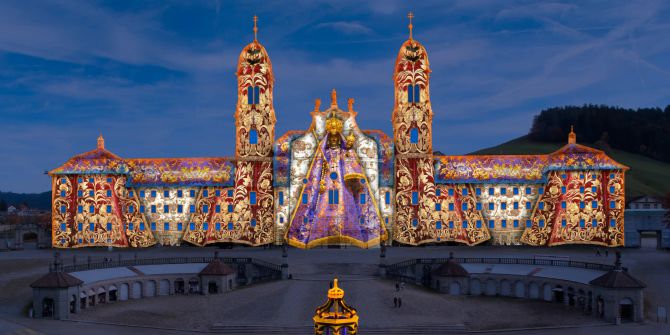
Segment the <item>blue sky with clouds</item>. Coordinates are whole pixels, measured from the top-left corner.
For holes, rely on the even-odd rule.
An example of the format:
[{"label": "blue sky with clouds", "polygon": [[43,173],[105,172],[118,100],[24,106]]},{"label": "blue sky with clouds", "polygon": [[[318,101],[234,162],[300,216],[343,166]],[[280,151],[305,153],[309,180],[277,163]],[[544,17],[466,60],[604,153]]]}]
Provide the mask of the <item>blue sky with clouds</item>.
[{"label": "blue sky with clouds", "polygon": [[670,4],[666,1],[499,1],[477,0],[447,1],[308,1],[33,1],[0,1],[0,191],[36,192],[50,189],[50,180],[42,172],[60,165],[71,156],[94,148],[99,130],[103,132],[109,150],[124,157],[187,157],[232,155],[234,150],[235,68],[240,49],[252,40],[252,15],[259,15],[259,39],[270,53],[276,77],[275,103],[278,133],[308,127],[314,98],[328,99],[331,88],[336,88],[341,99],[355,97],[359,124],[364,128],[380,128],[391,134],[390,119],[393,101],[392,67],[401,43],[407,38],[407,11],[415,11],[415,37],[427,47],[432,68],[431,95],[434,111],[434,148],[445,153],[462,154],[526,134],[534,116],[543,108],[568,104],[600,103],[631,107],[664,106],[670,103]]}]

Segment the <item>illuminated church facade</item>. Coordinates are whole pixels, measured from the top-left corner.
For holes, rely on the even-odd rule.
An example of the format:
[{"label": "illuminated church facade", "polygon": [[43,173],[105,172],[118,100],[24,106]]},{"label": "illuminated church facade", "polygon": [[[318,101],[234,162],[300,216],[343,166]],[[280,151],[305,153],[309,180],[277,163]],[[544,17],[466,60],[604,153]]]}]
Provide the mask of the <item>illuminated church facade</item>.
[{"label": "illuminated church facade", "polygon": [[49,172],[52,179],[52,245],[61,248],[106,246],[123,247],[146,247],[158,244],[164,245],[234,243],[254,246],[286,243],[301,249],[330,244],[346,244],[366,248],[387,244],[415,245],[441,243],[552,246],[564,244],[592,244],[611,247],[622,246],[624,239],[624,176],[627,169],[601,151],[577,144],[575,132],[571,131],[566,145],[555,152],[544,155],[481,155],[441,156],[433,154],[430,70],[426,48],[413,38],[410,20],[410,37],[401,46],[394,68],[394,108],[391,115],[393,137],[379,130],[362,130],[357,126],[353,99],[348,100],[346,109],[340,109],[334,89],[327,108],[317,99],[311,114],[312,122],[307,130],[290,131],[275,139],[275,115],[273,103],[274,76],[269,54],[255,37],[241,52],[237,65],[238,97],[235,116],[235,157],[193,158],[122,158],[108,151],[101,134],[96,149],[73,157],[61,166]]}]

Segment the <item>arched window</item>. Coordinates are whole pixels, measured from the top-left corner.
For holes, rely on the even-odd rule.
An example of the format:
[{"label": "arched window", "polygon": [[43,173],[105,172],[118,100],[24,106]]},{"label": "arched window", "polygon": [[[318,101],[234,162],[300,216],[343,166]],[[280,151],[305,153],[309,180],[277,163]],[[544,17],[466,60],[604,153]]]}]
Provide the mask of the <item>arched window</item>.
[{"label": "arched window", "polygon": [[249,144],[257,144],[258,142],[258,135],[257,130],[253,129],[252,128],[249,132]]},{"label": "arched window", "polygon": [[408,103],[410,103],[414,102],[414,85],[409,84],[407,89],[408,99]]},{"label": "arched window", "polygon": [[247,100],[248,104],[259,104],[260,92],[260,87],[258,86],[248,86],[247,91]]},{"label": "arched window", "polygon": [[407,88],[408,103],[419,103],[420,101],[420,87],[417,83],[417,85],[410,84]]},{"label": "arched window", "polygon": [[414,103],[419,103],[420,101],[420,87],[417,83],[417,85],[414,85]]},{"label": "arched window", "polygon": [[418,139],[419,135],[418,130],[416,127],[410,129],[410,141],[413,145],[414,144],[418,143]]}]

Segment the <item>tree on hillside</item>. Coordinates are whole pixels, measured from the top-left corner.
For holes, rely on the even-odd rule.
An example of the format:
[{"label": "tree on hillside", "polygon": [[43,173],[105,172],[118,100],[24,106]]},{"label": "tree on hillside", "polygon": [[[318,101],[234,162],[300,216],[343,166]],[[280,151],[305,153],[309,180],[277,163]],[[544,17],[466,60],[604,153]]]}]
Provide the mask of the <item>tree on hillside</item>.
[{"label": "tree on hillside", "polygon": [[7,211],[8,206],[4,199],[0,199],[0,211]]},{"label": "tree on hillside", "polygon": [[624,150],[663,161],[670,162],[670,132],[670,105],[663,108],[650,108],[630,109],[601,105],[590,105],[557,107],[544,110],[534,117],[533,123],[528,135],[532,140],[544,142],[565,142],[572,124],[577,134],[578,143],[596,144],[599,148],[610,148]]},{"label": "tree on hillside", "polygon": [[665,197],[664,202],[664,207],[666,210],[665,217],[665,221],[666,225],[670,228],[670,192],[668,192]]}]

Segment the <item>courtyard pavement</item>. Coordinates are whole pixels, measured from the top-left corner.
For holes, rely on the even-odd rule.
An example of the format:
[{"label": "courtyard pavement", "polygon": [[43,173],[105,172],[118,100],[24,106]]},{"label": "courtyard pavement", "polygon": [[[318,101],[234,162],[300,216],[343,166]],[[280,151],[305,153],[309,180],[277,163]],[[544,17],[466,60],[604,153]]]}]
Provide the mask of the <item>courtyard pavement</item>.
[{"label": "courtyard pavement", "polygon": [[[646,323],[619,326],[603,325],[599,320],[558,304],[505,298],[473,297],[454,297],[434,293],[423,288],[410,285],[402,292],[403,308],[393,308],[394,283],[374,277],[379,259],[379,250],[362,250],[354,248],[301,250],[289,248],[289,269],[295,279],[255,285],[218,296],[173,296],[122,302],[97,306],[75,316],[82,322],[27,319],[22,313],[31,299],[30,283],[46,272],[54,250],[29,250],[0,253],[0,330],[0,334],[69,334],[75,333],[98,334],[137,334],[144,333],[183,334],[195,331],[206,332],[216,324],[261,326],[269,324],[289,327],[309,327],[314,309],[325,301],[329,281],[334,277],[340,278],[345,292],[345,300],[356,307],[361,315],[361,330],[369,329],[370,334],[381,327],[444,326],[464,326],[470,331],[513,328],[516,334],[631,334],[670,334],[670,326],[655,324],[655,312],[657,305],[670,306],[670,252],[651,249],[622,249],[624,266],[648,285],[645,294]],[[453,251],[456,257],[519,257],[528,258],[538,255],[564,256],[574,260],[611,264],[614,260],[614,250],[610,250],[608,257],[596,256],[595,248],[584,247],[531,248],[527,247],[447,247],[387,248],[387,264],[414,258],[447,257]],[[141,250],[120,250],[94,249],[62,250],[61,255],[67,265],[75,254],[79,263],[110,257],[116,260],[119,252],[125,260],[136,256],[142,258],[181,256],[211,256],[216,249],[221,257],[253,257],[279,264],[281,260],[281,249],[246,248],[224,249],[183,247],[177,248],[158,247]],[[516,328],[580,326],[568,329],[518,329]],[[157,327],[152,329],[114,325],[118,323]]]}]

